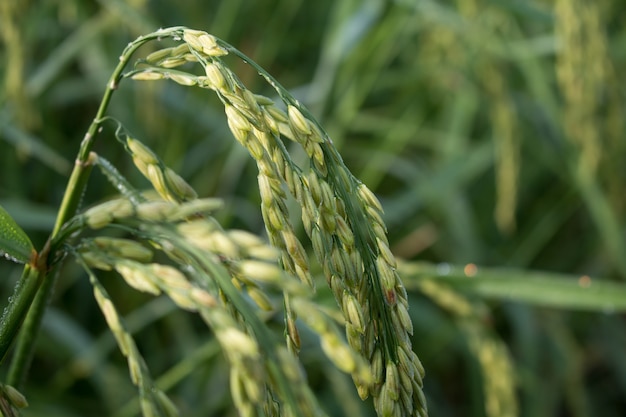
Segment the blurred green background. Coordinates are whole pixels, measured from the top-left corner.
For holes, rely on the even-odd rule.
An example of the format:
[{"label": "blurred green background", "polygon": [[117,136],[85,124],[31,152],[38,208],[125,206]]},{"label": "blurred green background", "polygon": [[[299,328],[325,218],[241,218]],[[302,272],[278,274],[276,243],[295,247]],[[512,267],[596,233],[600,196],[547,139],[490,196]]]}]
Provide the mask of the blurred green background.
[{"label": "blurred green background", "polygon": [[[414,347],[427,371],[425,390],[432,416],[623,416],[626,411],[626,325],[623,310],[604,299],[589,305],[577,304],[543,280],[543,270],[580,289],[609,282],[619,300],[626,275],[625,217],[626,143],[624,139],[626,47],[626,7],[621,0],[490,1],[378,0],[147,1],[143,0],[4,0],[0,2],[0,150],[0,201],[40,248],[51,229],[78,146],[97,109],[105,85],[122,49],[131,39],[162,27],[181,25],[204,30],[226,40],[264,67],[310,109],[330,134],[349,168],[382,199],[394,253],[412,263],[405,280],[411,296],[411,314],[415,323]],[[192,184],[201,196],[219,196],[227,203],[219,219],[225,227],[241,227],[263,235],[254,163],[230,136],[220,102],[211,94],[166,83],[135,83],[126,79],[113,99],[110,112]],[[125,364],[101,318],[85,275],[71,262],[66,265],[43,328],[25,392],[31,404],[24,416],[130,416],[137,412]],[[136,335],[150,368],[186,416],[230,416],[225,366],[212,337],[193,316],[176,311],[166,299],[151,299],[112,282],[112,293]],[[312,385],[331,415],[373,415],[357,398],[350,380],[327,364],[314,344],[302,353]],[[146,186],[110,130],[104,130],[95,148],[137,184]],[[272,96],[272,91],[249,65],[232,59],[230,65],[252,91]],[[511,286],[494,293],[449,279],[453,274],[509,280]],[[95,171],[84,199],[85,206],[111,195],[116,191]],[[0,300],[6,300],[21,269],[5,261],[0,266]],[[506,292],[516,284],[525,290]]]}]

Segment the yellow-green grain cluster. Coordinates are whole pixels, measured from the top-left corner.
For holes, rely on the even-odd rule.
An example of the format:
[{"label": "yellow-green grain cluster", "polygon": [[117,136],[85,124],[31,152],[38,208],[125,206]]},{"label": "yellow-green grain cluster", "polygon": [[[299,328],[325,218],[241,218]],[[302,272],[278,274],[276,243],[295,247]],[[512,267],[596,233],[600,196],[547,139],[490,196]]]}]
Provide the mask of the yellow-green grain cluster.
[{"label": "yellow-green grain cluster", "polygon": [[[195,84],[215,91],[224,104],[229,126],[235,137],[249,152],[258,164],[263,217],[272,244],[281,250],[281,262],[284,269],[311,286],[309,260],[289,221],[285,191],[289,191],[301,205],[303,224],[346,321],[346,337],[349,345],[370,363],[373,380],[356,371],[357,366],[344,366],[345,370],[351,372],[362,399],[372,394],[379,416],[421,416],[427,414],[422,388],[423,369],[412,349],[410,339],[413,329],[408,311],[406,292],[396,271],[396,264],[387,240],[382,209],[376,197],[347,170],[331,141],[307,111],[268,75],[259,69],[282,98],[286,106],[284,111],[270,99],[256,95],[249,91],[219,58],[226,53],[237,51],[204,32],[185,30],[182,37],[197,60],[204,68],[206,76],[197,76]],[[299,167],[293,162],[281,138],[291,139],[301,145],[310,161],[310,167]],[[299,338],[294,324],[295,312],[287,299],[287,325],[291,347],[297,348]],[[149,79],[152,73],[169,74],[167,66],[150,65],[136,71],[134,77]],[[330,358],[341,356],[340,343],[334,343],[331,338],[322,341]],[[171,51],[154,54],[150,61],[172,59]]]},{"label": "yellow-green grain cluster", "polygon": [[[198,312],[213,330],[224,349],[231,368],[230,380],[233,399],[241,415],[324,415],[306,382],[295,354],[301,347],[296,321],[298,317],[320,337],[321,348],[336,367],[352,375],[360,398],[372,396],[378,416],[427,416],[427,405],[422,391],[424,370],[410,343],[413,332],[406,291],[396,270],[396,261],[390,249],[381,205],[375,195],[349,172],[329,137],[304,107],[263,70],[232,47],[206,33],[182,28],[159,32],[184,43],[152,53],[125,76],[140,80],[170,79],[182,85],[212,89],[223,103],[230,131],[257,162],[262,214],[271,248],[244,231],[225,231],[206,214],[215,208],[214,200],[198,200],[192,188],[139,140],[118,134],[139,170],[151,183],[161,199],[148,199],[127,190],[125,198],[109,201],[86,211],[72,226],[96,229],[120,225],[136,234],[169,257],[172,263],[186,266],[184,271],[166,264],[152,263],[152,249],[123,240],[113,241],[100,238],[85,241],[80,251],[82,260],[92,267],[117,271],[132,288],[156,295],[166,293],[179,307]],[[338,332],[333,318],[307,298],[315,289],[308,255],[290,220],[287,192],[299,203],[303,226],[344,319],[345,336]],[[275,88],[284,105],[249,91],[220,58],[232,53],[248,61]],[[287,347],[276,346],[257,313],[276,310],[276,293],[283,297]],[[309,165],[299,166],[291,159],[284,140],[296,142],[308,156]],[[123,190],[130,189],[112,169],[103,166],[105,174]],[[181,69],[188,62],[203,66],[202,76]]]},{"label": "yellow-green grain cluster", "polygon": [[[304,379],[300,366],[295,357],[286,353],[286,347],[277,346],[263,330],[263,324],[258,321],[257,312],[277,310],[276,294],[285,293],[297,300],[310,294],[305,285],[278,266],[277,259],[278,251],[254,235],[242,230],[225,231],[215,220],[205,214],[215,209],[215,199],[193,200],[182,204],[161,200],[146,201],[136,205],[122,198],[93,207],[85,212],[77,223],[99,229],[105,226],[123,226],[134,230],[155,248],[161,250],[175,263],[187,265],[187,273],[172,265],[152,262],[154,249],[133,240],[107,237],[84,239],[78,251],[80,259],[90,268],[116,271],[131,288],[154,295],[166,294],[179,308],[198,313],[211,328],[222,346],[231,367],[231,388],[234,403],[241,414],[246,416],[269,415],[319,416],[323,414]],[[147,371],[132,342],[125,335],[112,303],[95,282],[97,297],[109,324],[129,362],[133,380],[142,390]],[[124,207],[123,211],[111,216],[111,207]],[[274,399],[288,397],[291,392],[291,401],[278,402]]]},{"label": "yellow-green grain cluster", "polygon": [[[132,336],[127,330],[123,319],[121,318],[107,292],[93,274],[88,270],[90,274],[90,280],[94,290],[94,295],[103,314],[108,326],[113,334],[120,350],[127,360],[131,379],[134,385],[138,386],[140,406],[144,416],[163,417],[175,417],[179,415],[177,408],[165,394],[154,385],[146,364]],[[94,265],[98,267],[102,265]]]},{"label": "yellow-green grain cluster", "polygon": [[193,189],[186,181],[170,168],[164,165],[156,155],[145,145],[136,139],[132,138],[126,138],[126,144],[127,148],[131,154],[135,165],[139,170],[152,184],[154,188],[165,200],[177,202],[186,201],[194,199],[198,196]]}]

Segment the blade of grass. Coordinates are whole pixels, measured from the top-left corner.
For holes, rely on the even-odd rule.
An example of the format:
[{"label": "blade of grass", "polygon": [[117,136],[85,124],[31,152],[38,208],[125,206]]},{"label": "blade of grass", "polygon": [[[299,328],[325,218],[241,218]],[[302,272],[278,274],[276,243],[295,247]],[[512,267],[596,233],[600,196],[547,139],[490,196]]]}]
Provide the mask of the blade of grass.
[{"label": "blade of grass", "polygon": [[437,265],[428,263],[414,262],[402,264],[399,268],[404,277],[407,288],[415,288],[415,284],[421,279],[435,279],[445,283],[460,291],[470,292],[485,298],[526,303],[539,306],[564,309],[593,311],[607,313],[626,312],[626,285],[586,276],[578,276],[545,272],[481,267],[470,264],[463,267],[446,264]]}]

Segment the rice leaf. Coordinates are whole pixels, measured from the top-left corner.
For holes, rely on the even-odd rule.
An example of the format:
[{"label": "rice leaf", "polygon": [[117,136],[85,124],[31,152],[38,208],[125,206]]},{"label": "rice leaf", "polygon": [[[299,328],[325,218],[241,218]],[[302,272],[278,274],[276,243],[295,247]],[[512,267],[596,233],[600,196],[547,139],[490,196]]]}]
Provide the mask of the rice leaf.
[{"label": "rice leaf", "polygon": [[4,208],[0,205],[0,255],[2,255],[7,259],[17,263],[28,263],[35,251],[34,246],[25,232],[14,220]]}]

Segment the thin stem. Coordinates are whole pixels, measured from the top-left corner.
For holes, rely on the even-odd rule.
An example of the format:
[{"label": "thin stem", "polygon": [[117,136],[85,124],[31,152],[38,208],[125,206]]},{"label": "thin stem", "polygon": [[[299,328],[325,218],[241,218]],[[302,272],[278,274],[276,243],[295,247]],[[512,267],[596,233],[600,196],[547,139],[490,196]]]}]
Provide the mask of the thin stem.
[{"label": "thin stem", "polygon": [[2,323],[0,327],[0,364],[2,363],[10,347],[10,346],[21,326],[25,316],[40,285],[43,275],[40,271],[30,264],[25,266],[21,277],[15,289],[14,295],[5,310],[2,316]]},{"label": "thin stem", "polygon": [[55,237],[65,222],[75,214],[82,194],[94,162],[90,156],[91,151],[95,137],[98,133],[113,93],[118,87],[123,75],[122,73],[135,51],[144,44],[152,40],[170,37],[182,36],[182,28],[178,27],[159,31],[140,37],[127,46],[120,57],[120,61],[111,76],[96,115],[88,129],[80,146],[78,157],[66,189],[53,232],[51,237]]},{"label": "thin stem", "polygon": [[26,315],[17,343],[8,373],[6,383],[19,389],[22,387],[26,371],[29,367],[31,358],[34,351],[34,342],[46,307],[51,294],[53,285],[56,280],[54,278],[58,273],[50,274],[45,278],[43,272],[39,272],[39,278],[36,283],[33,283],[34,279],[29,279],[26,285],[32,286],[36,285],[36,294],[34,294],[34,301],[31,297],[32,304],[29,302],[30,309],[21,313]]},{"label": "thin stem", "polygon": [[[48,274],[49,261],[57,255],[44,250],[36,267],[26,266],[22,277],[23,285],[19,285],[14,296],[15,302],[7,306],[8,317],[4,317],[0,333],[0,363],[24,320],[25,326],[20,334],[11,368],[9,372],[9,380],[18,386],[24,375],[31,358],[35,339],[46,307],[50,299],[56,283],[57,274]],[[165,38],[182,38],[183,27],[174,27],[139,37],[128,45],[120,56],[119,61],[109,80],[98,110],[81,143],[78,155],[64,194],[54,227],[47,244],[46,248],[50,249],[50,242],[56,238],[65,223],[75,215],[95,161],[91,151],[96,136],[99,132],[113,93],[118,87],[124,69],[137,49],[149,41]],[[42,280],[45,284],[39,289]]]}]

